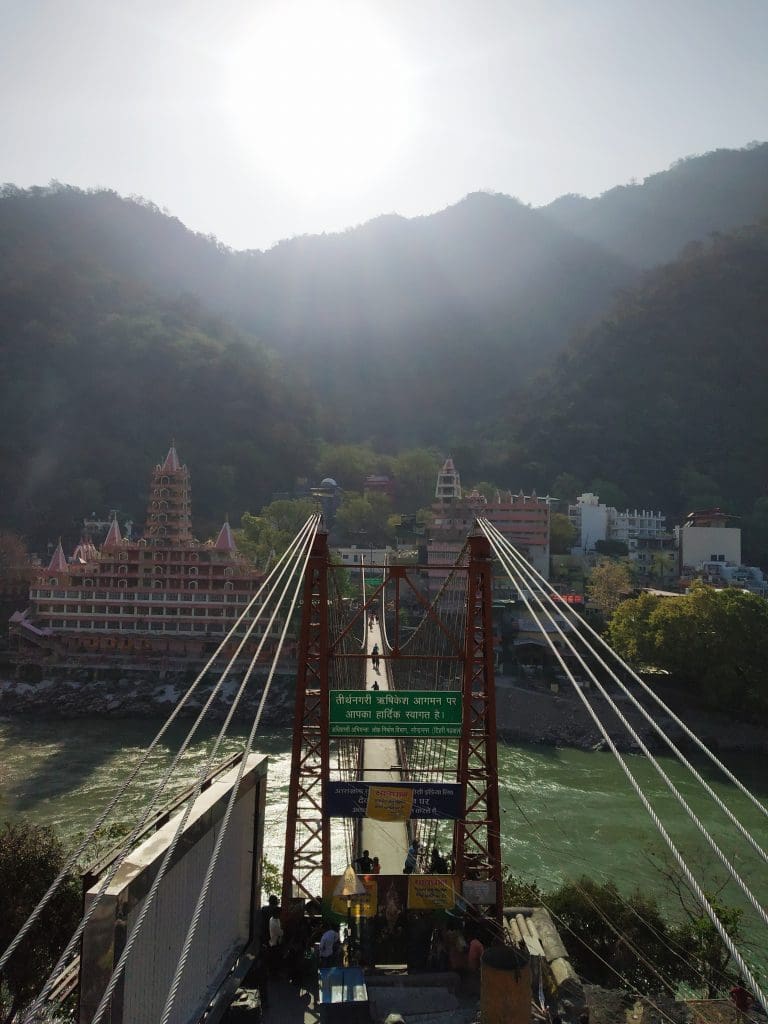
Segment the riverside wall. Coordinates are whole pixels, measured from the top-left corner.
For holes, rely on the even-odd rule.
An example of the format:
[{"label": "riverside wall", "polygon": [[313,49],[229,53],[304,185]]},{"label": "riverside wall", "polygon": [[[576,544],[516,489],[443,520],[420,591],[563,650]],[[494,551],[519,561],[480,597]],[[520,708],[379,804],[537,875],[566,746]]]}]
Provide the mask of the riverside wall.
[{"label": "riverside wall", "polygon": [[[30,716],[59,718],[99,717],[130,718],[164,718],[171,712],[196,677],[192,670],[173,670],[121,673],[114,668],[101,672],[95,668],[79,674],[75,669],[48,675],[33,683],[0,674],[0,716]],[[520,685],[502,677],[497,682],[497,729],[499,737],[508,742],[572,747],[585,750],[601,749],[606,745],[598,729],[574,693],[554,694],[541,687]],[[768,753],[768,728],[689,706],[681,694],[664,693],[664,701],[712,750]],[[295,673],[288,670],[274,677],[262,719],[265,725],[291,727],[295,703]],[[639,748],[604,701],[593,689],[585,693],[598,711],[618,749],[633,752]],[[669,749],[625,697],[618,697],[617,704],[650,749],[655,752]],[[238,671],[225,680],[209,712],[213,720],[222,720],[229,711],[243,676]],[[238,719],[250,719],[256,711],[264,688],[265,674],[260,672],[250,680],[235,712]],[[217,678],[202,680],[180,713],[184,717],[196,714],[209,698]],[[657,709],[653,717],[681,749],[689,753],[697,748],[668,716]],[[650,709],[653,702],[643,697],[643,703]]]}]

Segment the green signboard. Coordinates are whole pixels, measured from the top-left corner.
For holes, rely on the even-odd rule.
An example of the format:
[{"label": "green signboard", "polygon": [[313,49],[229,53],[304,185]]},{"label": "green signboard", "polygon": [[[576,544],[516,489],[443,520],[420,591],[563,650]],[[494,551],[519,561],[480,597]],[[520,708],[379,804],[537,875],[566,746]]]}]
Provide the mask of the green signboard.
[{"label": "green signboard", "polygon": [[426,737],[458,737],[461,732],[462,704],[461,691],[440,691],[428,690],[410,691],[362,690],[331,690],[329,714],[329,734],[333,737],[403,737],[407,738]]}]

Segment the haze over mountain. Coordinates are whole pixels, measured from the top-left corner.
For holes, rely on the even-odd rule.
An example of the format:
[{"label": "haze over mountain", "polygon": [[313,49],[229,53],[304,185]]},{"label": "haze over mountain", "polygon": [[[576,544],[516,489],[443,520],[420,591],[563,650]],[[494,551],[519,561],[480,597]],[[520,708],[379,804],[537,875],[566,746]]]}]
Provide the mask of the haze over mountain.
[{"label": "haze over mountain", "polygon": [[[204,515],[224,498],[232,514],[256,506],[312,468],[316,439],[374,442],[383,451],[423,443],[466,453],[473,470],[504,485],[547,487],[561,470],[616,480],[636,503],[682,501],[679,488],[680,460],[705,473],[708,457],[677,452],[675,437],[696,438],[675,419],[667,438],[661,409],[654,414],[654,431],[644,431],[642,409],[631,410],[645,388],[668,395],[688,426],[697,412],[676,391],[704,369],[718,379],[717,358],[725,359],[734,322],[752,325],[741,337],[749,352],[758,345],[759,279],[732,277],[715,269],[737,250],[716,247],[705,256],[710,262],[707,360],[697,361],[695,323],[705,296],[678,288],[672,301],[661,285],[691,273],[690,256],[641,286],[642,266],[675,256],[688,243],[759,220],[768,213],[768,144],[686,160],[638,185],[622,186],[593,201],[566,197],[538,211],[502,194],[476,193],[438,214],[410,219],[387,215],[341,234],[298,237],[264,252],[235,252],[191,231],[150,204],[61,186],[24,190],[7,187],[0,201],[0,349],[6,370],[0,386],[4,448],[0,466],[0,489],[13,497],[3,512],[9,524],[37,532],[77,517],[100,502],[115,503],[145,485],[146,469],[174,434],[194,471]],[[636,300],[647,313],[647,339],[610,354],[610,323],[619,323]],[[718,399],[722,420],[716,466],[741,429],[740,406]],[[639,390],[627,396],[621,453],[605,446],[625,414],[616,399],[625,371]],[[685,374],[666,366],[676,322],[687,338]],[[740,501],[754,500],[758,459],[750,445],[750,483],[738,491]],[[728,289],[729,321],[716,317],[718,288]],[[766,385],[760,359],[752,362],[749,388]],[[554,361],[562,366],[548,384],[531,380]],[[759,262],[761,250],[755,241],[743,257],[745,268]],[[574,336],[588,336],[564,361],[560,356]],[[648,454],[646,435],[665,450],[663,459]],[[618,294],[640,285],[639,299],[625,297],[613,313]],[[598,374],[603,364],[613,366],[611,385]],[[633,477],[639,449],[647,469]],[[718,486],[735,486],[730,469]],[[656,316],[668,325],[651,331]]]}]

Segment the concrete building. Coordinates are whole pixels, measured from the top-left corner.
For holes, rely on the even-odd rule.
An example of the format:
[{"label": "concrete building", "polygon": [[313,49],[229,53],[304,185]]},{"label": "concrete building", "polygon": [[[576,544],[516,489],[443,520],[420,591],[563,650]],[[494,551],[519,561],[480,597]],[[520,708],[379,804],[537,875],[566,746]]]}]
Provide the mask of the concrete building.
[{"label": "concrete building", "polygon": [[615,508],[601,503],[598,496],[588,491],[577,498],[576,504],[568,506],[568,519],[577,531],[578,542],[572,549],[572,553],[583,555],[595,550],[597,542],[610,540],[625,543],[630,554],[638,548],[638,541],[642,541],[671,538],[666,526],[666,516],[660,511],[629,509],[620,512]]},{"label": "concrete building", "polygon": [[[163,463],[153,469],[144,538],[132,541],[122,536],[116,518],[99,549],[85,536],[68,559],[60,542],[46,568],[39,568],[29,590],[28,606],[11,617],[10,633],[19,660],[49,659],[127,654],[144,659],[159,657],[199,660],[212,652],[250,601],[263,578],[263,573],[238,551],[228,521],[223,524],[217,538],[200,543],[192,534],[190,476],[172,445]],[[260,635],[257,628],[242,653],[245,658]],[[263,657],[270,656],[275,646],[271,638],[264,646]]]},{"label": "concrete building", "polygon": [[[477,518],[485,517],[498,528],[545,578],[549,578],[549,555],[550,499],[530,495],[506,493],[494,495],[491,500],[475,491],[464,497],[462,492],[459,473],[450,457],[445,462],[438,475],[433,506],[434,520],[428,530],[426,548],[430,594],[435,595],[450,574],[450,566],[455,563]],[[499,573],[494,588],[497,597],[515,596],[506,574]]]},{"label": "concrete building", "polygon": [[690,513],[683,524],[675,530],[678,546],[680,576],[691,575],[705,563],[730,563],[736,566],[741,565],[741,529],[729,525],[731,518],[718,508]]}]

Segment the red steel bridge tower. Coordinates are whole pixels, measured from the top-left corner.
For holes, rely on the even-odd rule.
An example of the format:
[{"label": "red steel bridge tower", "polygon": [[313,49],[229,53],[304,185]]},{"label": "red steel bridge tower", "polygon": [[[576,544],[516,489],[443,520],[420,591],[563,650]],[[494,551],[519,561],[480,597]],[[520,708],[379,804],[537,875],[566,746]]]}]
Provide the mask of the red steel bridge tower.
[{"label": "red steel bridge tower", "polygon": [[[453,585],[449,600],[429,602],[422,592],[423,566],[379,566],[376,587],[355,612],[346,612],[334,590],[334,573],[329,558],[326,534],[317,535],[305,572],[283,880],[283,905],[293,897],[318,898],[331,871],[331,829],[326,807],[326,789],[331,773],[329,703],[334,687],[353,685],[365,690],[365,672],[368,656],[358,637],[366,632],[365,618],[375,609],[383,618],[388,610],[392,635],[381,648],[392,690],[407,672],[419,672],[419,679],[437,680],[446,671],[460,684],[462,712],[457,756],[451,746],[454,764],[444,766],[443,781],[459,784],[460,804],[453,831],[453,873],[468,904],[483,906],[485,914],[501,922],[502,896],[492,612],[492,554],[489,541],[482,535],[471,535],[458,563],[451,568]],[[420,636],[432,638],[415,650],[399,625],[404,600],[421,610]],[[419,767],[412,759],[409,765],[403,744],[399,745],[403,784],[418,780]],[[358,748],[350,762],[362,772],[364,740],[351,740]]]}]

